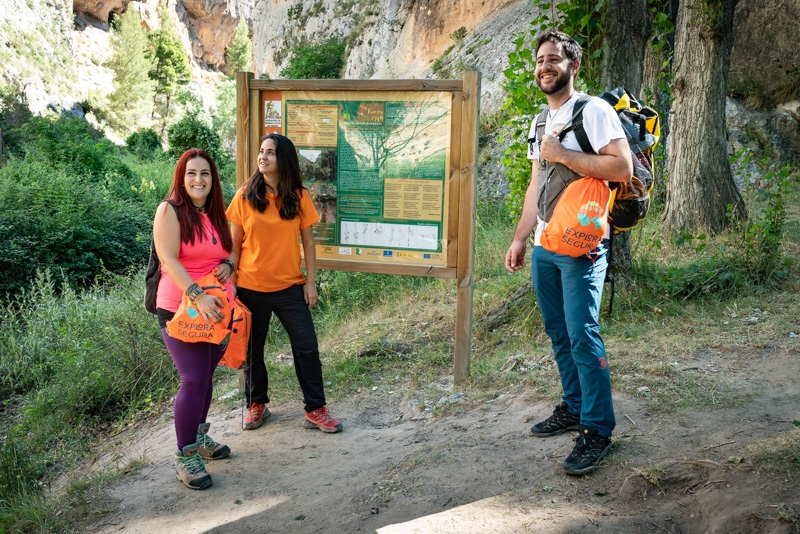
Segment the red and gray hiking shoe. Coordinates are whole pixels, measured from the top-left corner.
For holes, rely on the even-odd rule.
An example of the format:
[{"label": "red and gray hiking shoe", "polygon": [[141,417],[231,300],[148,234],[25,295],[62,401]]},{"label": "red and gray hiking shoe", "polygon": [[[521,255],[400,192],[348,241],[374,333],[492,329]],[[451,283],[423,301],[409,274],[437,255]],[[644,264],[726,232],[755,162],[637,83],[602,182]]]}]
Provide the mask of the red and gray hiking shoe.
[{"label": "red and gray hiking shoe", "polygon": [[267,408],[266,404],[252,403],[248,409],[247,416],[243,424],[243,430],[251,430],[259,428],[264,423],[262,422],[271,415]]},{"label": "red and gray hiking shoe", "polygon": [[340,422],[333,418],[329,413],[328,408],[324,406],[305,415],[303,425],[306,428],[312,429],[316,428],[327,433],[333,433],[340,432],[343,428]]}]

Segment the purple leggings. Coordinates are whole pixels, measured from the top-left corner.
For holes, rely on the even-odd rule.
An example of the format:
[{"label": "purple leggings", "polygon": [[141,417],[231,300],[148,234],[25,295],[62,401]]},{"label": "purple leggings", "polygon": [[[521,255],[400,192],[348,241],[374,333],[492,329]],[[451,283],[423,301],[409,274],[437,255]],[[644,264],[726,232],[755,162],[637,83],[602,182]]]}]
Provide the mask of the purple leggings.
[{"label": "purple leggings", "polygon": [[181,377],[181,381],[174,405],[174,417],[178,450],[196,442],[198,426],[205,422],[212,398],[212,379],[214,371],[225,352],[217,345],[203,342],[193,343],[188,343],[172,338],[166,333],[166,329],[162,327],[162,336],[175,365]]}]

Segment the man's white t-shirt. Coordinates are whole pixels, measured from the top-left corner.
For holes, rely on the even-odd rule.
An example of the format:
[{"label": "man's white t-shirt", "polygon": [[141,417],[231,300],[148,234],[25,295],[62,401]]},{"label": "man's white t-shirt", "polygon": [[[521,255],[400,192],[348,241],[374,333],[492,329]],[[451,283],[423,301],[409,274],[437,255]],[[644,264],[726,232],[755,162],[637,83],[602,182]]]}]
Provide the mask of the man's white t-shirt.
[{"label": "man's white t-shirt", "polygon": [[[596,153],[615,139],[626,139],[625,134],[616,112],[610,104],[600,98],[591,98],[584,107],[583,116],[584,129],[591,145]],[[576,92],[557,110],[549,110],[545,124],[545,133],[550,133],[556,135],[572,123],[573,110],[577,97],[582,93]],[[562,146],[570,150],[582,151],[573,131],[569,131],[562,141]],[[538,165],[539,157],[539,144],[537,140],[528,144],[528,159],[534,160],[534,165]],[[538,216],[538,221],[534,237],[534,246],[540,246],[540,236],[547,224]],[[528,140],[536,137],[535,117],[531,125]],[[610,227],[606,226],[606,239],[610,234]]]}]

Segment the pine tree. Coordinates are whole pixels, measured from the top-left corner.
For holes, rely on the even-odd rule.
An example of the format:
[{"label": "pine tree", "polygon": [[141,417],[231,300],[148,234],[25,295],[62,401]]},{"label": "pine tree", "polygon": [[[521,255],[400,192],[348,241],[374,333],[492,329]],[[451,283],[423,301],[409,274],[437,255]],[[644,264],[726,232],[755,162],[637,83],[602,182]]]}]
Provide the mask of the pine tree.
[{"label": "pine tree", "polygon": [[177,92],[180,87],[188,84],[191,79],[191,71],[188,59],[188,55],[173,27],[166,4],[160,3],[158,7],[159,29],[149,35],[150,47],[150,56],[153,62],[148,75],[155,82],[154,113],[158,111],[161,116],[161,130],[163,134],[169,116],[171,99]]},{"label": "pine tree", "polygon": [[148,51],[148,40],[146,32],[142,27],[140,15],[131,4],[126,12],[115,19],[114,30],[111,40],[114,53],[113,57],[106,65],[114,71],[114,89],[108,98],[108,108],[105,115],[110,126],[116,130],[126,134],[150,126],[153,94],[153,83],[149,76],[151,61]]},{"label": "pine tree", "polygon": [[229,46],[225,57],[226,61],[224,70],[229,77],[234,78],[237,72],[242,71],[251,71],[252,67],[252,45],[249,36],[249,30],[245,20],[241,18],[236,28],[236,32],[234,38]]}]

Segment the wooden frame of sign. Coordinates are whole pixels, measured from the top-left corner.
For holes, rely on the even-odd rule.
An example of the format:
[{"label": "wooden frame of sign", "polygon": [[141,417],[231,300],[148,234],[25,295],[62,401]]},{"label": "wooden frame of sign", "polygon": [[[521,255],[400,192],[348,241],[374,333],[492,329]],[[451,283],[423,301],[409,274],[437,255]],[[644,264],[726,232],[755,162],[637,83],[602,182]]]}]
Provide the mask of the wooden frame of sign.
[{"label": "wooden frame of sign", "polygon": [[[252,73],[237,73],[237,188],[258,168],[256,160],[262,137],[268,131],[268,112],[273,113],[272,104],[278,104],[276,133],[290,128],[291,115],[296,117],[306,97],[310,107],[327,107],[337,127],[352,124],[355,131],[369,129],[370,112],[379,113],[378,121],[390,120],[384,113],[398,116],[403,112],[402,103],[392,102],[393,110],[373,102],[385,95],[392,100],[407,98],[411,107],[426,99],[438,99],[438,107],[443,102],[446,115],[439,115],[449,131],[428,139],[426,145],[444,138],[447,146],[438,153],[441,175],[438,184],[415,179],[419,172],[425,173],[426,162],[421,163],[422,171],[412,171],[411,178],[395,178],[392,187],[401,192],[393,197],[391,207],[402,211],[402,198],[420,198],[416,190],[426,187],[440,193],[442,207],[419,200],[419,206],[433,206],[421,219],[441,216],[435,226],[394,225],[370,224],[364,221],[350,223],[353,229],[363,225],[362,242],[355,240],[348,231],[346,243],[343,228],[346,223],[337,220],[333,225],[335,234],[329,247],[317,241],[317,268],[323,269],[448,278],[457,279],[456,325],[454,353],[454,381],[459,384],[468,378],[471,352],[472,311],[475,231],[475,194],[480,88],[480,73],[465,70],[462,80],[256,80]],[[379,250],[389,245],[372,246],[367,240],[385,228],[405,232],[408,240],[411,234],[431,233],[423,243],[424,236],[418,237],[417,245],[406,245],[409,249]],[[337,133],[319,132],[317,144],[337,143]],[[406,162],[405,154],[394,153],[395,168],[401,168]],[[390,202],[384,198],[376,202],[383,217]],[[416,205],[397,217],[413,219]],[[296,129],[285,134],[299,146],[292,134]],[[354,106],[349,101],[365,101]],[[424,129],[415,125],[414,133]],[[267,98],[279,100],[267,104]]]}]

